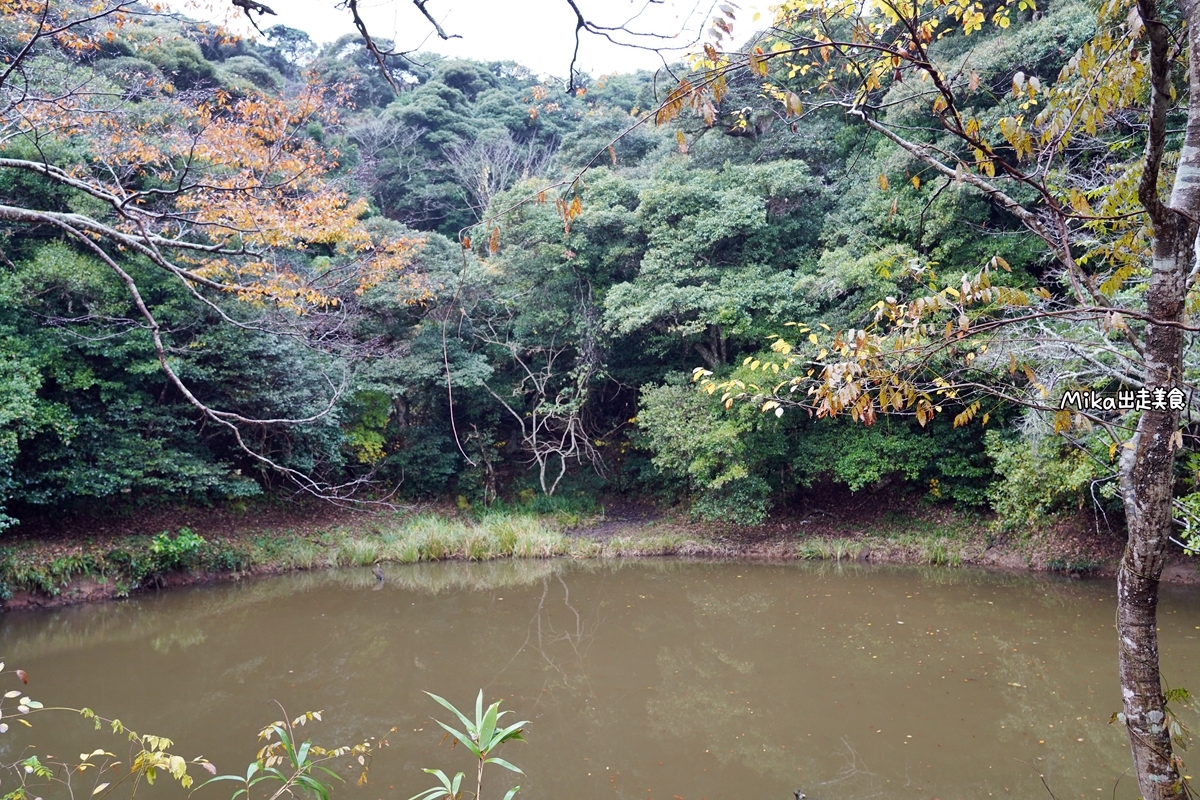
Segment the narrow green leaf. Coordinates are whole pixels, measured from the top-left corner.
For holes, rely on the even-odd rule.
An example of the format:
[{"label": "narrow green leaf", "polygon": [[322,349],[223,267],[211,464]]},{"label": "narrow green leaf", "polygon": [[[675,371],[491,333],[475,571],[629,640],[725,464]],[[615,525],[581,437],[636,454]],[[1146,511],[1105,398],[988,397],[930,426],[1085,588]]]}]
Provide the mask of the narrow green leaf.
[{"label": "narrow green leaf", "polygon": [[460,732],[437,720],[434,721],[473,753],[477,758],[481,756],[481,751],[477,743],[470,738],[465,736]]},{"label": "narrow green leaf", "polygon": [[512,771],[520,774],[524,774],[522,770],[508,762],[498,757],[492,757],[485,760],[485,763],[493,763]]},{"label": "narrow green leaf", "polygon": [[474,728],[470,720],[464,715],[452,704],[441,697],[428,692],[424,692],[429,696],[444,707],[454,713],[468,730]]},{"label": "narrow green leaf", "polygon": [[493,738],[495,740],[495,744],[499,744],[505,741],[523,741],[521,734],[521,730],[528,722],[527,720],[512,724],[496,734]]},{"label": "narrow green leaf", "polygon": [[479,743],[481,750],[490,750],[493,745],[493,735],[495,732],[498,714],[498,702],[490,705],[484,715],[481,726],[478,731]]},{"label": "narrow green leaf", "polygon": [[322,771],[329,775],[340,782],[345,782],[343,777],[329,769],[323,766],[317,765],[314,768]]},{"label": "narrow green leaf", "polygon": [[409,800],[436,800],[447,796],[446,790],[440,787],[433,787],[435,788],[428,789],[408,799]]}]

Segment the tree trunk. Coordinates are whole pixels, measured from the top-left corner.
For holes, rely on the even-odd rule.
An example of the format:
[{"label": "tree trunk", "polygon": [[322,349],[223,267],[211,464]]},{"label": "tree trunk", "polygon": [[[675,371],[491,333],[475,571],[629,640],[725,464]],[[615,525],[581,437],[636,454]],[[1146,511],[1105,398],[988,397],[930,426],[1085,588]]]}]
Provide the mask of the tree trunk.
[{"label": "tree trunk", "polygon": [[[1128,541],[1118,575],[1118,610],[1119,668],[1125,719],[1140,792],[1144,800],[1167,800],[1186,796],[1176,760],[1173,756],[1160,672],[1156,621],[1159,581],[1167,554],[1172,524],[1172,486],[1180,413],[1168,406],[1143,412],[1132,440],[1120,459],[1120,481],[1128,528]],[[1164,130],[1165,104],[1151,104],[1163,109],[1160,119],[1152,119],[1146,161],[1154,166],[1138,193],[1154,226],[1153,264],[1146,297],[1148,315],[1161,323],[1147,325],[1144,348],[1146,387],[1169,389],[1182,383],[1183,329],[1187,280],[1195,255],[1197,227],[1193,221],[1200,210],[1200,62],[1199,3],[1186,8],[1191,51],[1189,113],[1185,139],[1169,203],[1162,205],[1149,178],[1156,178],[1162,139],[1155,142],[1155,130]],[[1164,95],[1169,91],[1165,25],[1157,20],[1157,9],[1147,0],[1138,3],[1151,43],[1151,63],[1153,90]]]},{"label": "tree trunk", "polygon": [[1164,564],[1171,521],[1171,478],[1174,454],[1170,443],[1179,419],[1177,413],[1145,411],[1132,444],[1122,459],[1121,479],[1128,524],[1128,541],[1118,575],[1118,606],[1119,674],[1123,696],[1124,716],[1141,797],[1150,800],[1183,797],[1180,777],[1173,760],[1160,674],[1156,620],[1159,580]]},{"label": "tree trunk", "polygon": [[694,349],[704,360],[709,369],[715,371],[721,366],[728,362],[728,340],[723,334],[721,325],[711,324],[707,326],[709,342],[708,346],[700,342],[694,343]]},{"label": "tree trunk", "polygon": [[[1175,441],[1180,415],[1175,409],[1153,409],[1143,412],[1130,445],[1122,455],[1120,470],[1121,486],[1128,527],[1128,541],[1118,575],[1118,610],[1119,668],[1125,716],[1135,768],[1143,798],[1153,800],[1184,797],[1179,774],[1173,761],[1160,676],[1156,621],[1159,579],[1164,568],[1172,522],[1172,493]],[[1184,279],[1190,266],[1195,237],[1195,226],[1180,221],[1157,231],[1153,272],[1147,294],[1148,312],[1158,320],[1182,320]],[[1147,387],[1169,388],[1178,384],[1181,374],[1183,339],[1181,328],[1149,324],[1145,344]]]}]

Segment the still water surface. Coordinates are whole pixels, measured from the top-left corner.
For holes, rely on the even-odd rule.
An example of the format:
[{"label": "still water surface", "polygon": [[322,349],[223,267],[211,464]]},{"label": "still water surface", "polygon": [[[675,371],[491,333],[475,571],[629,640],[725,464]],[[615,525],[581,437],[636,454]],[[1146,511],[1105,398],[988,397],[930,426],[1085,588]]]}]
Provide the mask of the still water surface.
[{"label": "still water surface", "polygon": [[[421,766],[470,771],[462,747],[450,752],[429,716],[448,717],[422,691],[440,694],[466,709],[479,689],[529,720],[527,744],[513,743],[500,754],[525,769],[520,797],[534,799],[787,800],[798,786],[815,799],[1046,797],[1039,770],[1059,797],[1110,797],[1129,760],[1121,730],[1107,722],[1120,703],[1115,669],[1114,584],[1109,581],[1074,581],[960,570],[793,564],[663,562],[529,562],[393,566],[379,589],[369,570],[309,573],[144,596],[120,603],[5,615],[0,621],[0,656],[30,672],[29,693],[49,705],[88,706],[144,732],[170,736],[181,755],[207,755],[223,772],[242,771],[256,749],[256,730],[279,716],[272,699],[294,713],[322,709],[325,721],[314,730],[318,741],[349,741],[399,728],[374,764],[369,786],[338,788],[338,799],[402,800],[431,785]],[[1164,587],[1161,614],[1163,673],[1171,684],[1200,688],[1200,600],[1195,589]],[[72,720],[62,726],[39,721],[35,739],[41,752],[91,750],[95,735]],[[1118,782],[1115,798],[1137,797],[1129,776]],[[18,739],[0,740],[0,756],[11,757]],[[210,786],[197,797],[228,797],[229,791]]]}]

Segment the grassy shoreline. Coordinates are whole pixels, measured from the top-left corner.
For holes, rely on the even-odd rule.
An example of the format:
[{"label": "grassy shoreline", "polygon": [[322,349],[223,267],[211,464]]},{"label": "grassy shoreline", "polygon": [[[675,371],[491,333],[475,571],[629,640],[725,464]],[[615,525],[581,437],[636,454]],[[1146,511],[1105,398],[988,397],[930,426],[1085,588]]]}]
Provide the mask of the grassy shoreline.
[{"label": "grassy shoreline", "polygon": [[[214,525],[211,513],[194,510],[178,518],[192,523],[152,534],[135,530],[163,522],[162,518],[129,525],[134,531],[95,536],[70,527],[49,540],[36,532],[0,548],[0,609],[54,606],[124,597],[142,590],[306,569],[461,560],[683,556],[725,558],[857,560],[879,562],[1044,570],[1080,574],[1112,572],[1122,543],[1111,535],[1080,535],[1088,526],[1077,524],[1067,536],[1061,527],[998,539],[988,520],[948,510],[884,505],[891,509],[868,519],[809,518],[783,514],[755,527],[692,522],[682,515],[658,514],[635,519],[566,513],[539,514],[523,510],[491,510],[476,515],[450,506],[413,511],[344,512],[315,520],[299,516],[272,519],[268,525],[253,513]],[[1198,576],[1193,563],[1179,563],[1166,579],[1189,582]]]}]

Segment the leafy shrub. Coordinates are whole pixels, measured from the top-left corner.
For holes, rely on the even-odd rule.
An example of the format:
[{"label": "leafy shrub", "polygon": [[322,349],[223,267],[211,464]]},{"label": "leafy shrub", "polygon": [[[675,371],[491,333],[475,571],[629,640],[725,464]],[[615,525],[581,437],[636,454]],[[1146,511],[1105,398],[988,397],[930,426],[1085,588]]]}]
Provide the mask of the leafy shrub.
[{"label": "leafy shrub", "polygon": [[855,492],[897,477],[909,483],[929,488],[929,500],[949,499],[967,505],[981,506],[987,503],[986,490],[993,471],[982,441],[982,430],[977,426],[954,427],[944,414],[922,429],[913,421],[885,418],[870,426],[843,420],[817,420],[794,438],[792,468],[799,484],[807,487],[822,479],[831,479]]},{"label": "leafy shrub", "polygon": [[654,454],[651,462],[660,470],[683,480],[696,498],[692,511],[702,518],[754,525],[762,521],[770,509],[772,487],[764,476],[774,465],[772,459],[786,448],[786,437],[776,434],[777,420],[760,415],[757,409],[742,404],[727,412],[711,398],[677,378],[663,386],[643,386],[637,420],[647,446]]},{"label": "leafy shrub", "polygon": [[118,594],[122,596],[128,594],[129,589],[139,587],[149,579],[154,573],[154,567],[152,559],[148,553],[133,549],[115,548],[104,554],[104,562],[106,566],[106,572],[117,580]]},{"label": "leafy shrub", "polygon": [[552,495],[547,495],[540,493],[534,493],[522,504],[527,510],[536,514],[556,514],[579,517],[595,513],[599,510],[599,505],[594,495],[581,492],[574,492]]},{"label": "leafy shrub", "polygon": [[1036,441],[1020,438],[1007,437],[997,431],[990,431],[985,438],[987,453],[994,461],[998,478],[988,490],[988,497],[1003,527],[1010,530],[1051,520],[1064,510],[1081,509],[1087,501],[1089,484],[1101,475],[1097,463],[1086,450],[1066,448],[1061,441],[1046,438]]},{"label": "leafy shrub", "polygon": [[869,427],[854,423],[821,421],[799,439],[793,466],[801,485],[810,485],[822,478],[829,477],[856,492],[873,484],[882,482],[893,475],[898,475],[909,481],[919,480],[939,456],[939,447],[932,437],[911,432],[903,425],[892,425],[886,420]]},{"label": "leafy shrub", "polygon": [[[278,91],[283,81],[282,77],[278,72],[252,56],[235,56],[225,60],[217,74],[226,78],[230,76],[242,79],[258,89],[269,91]],[[238,81],[230,81],[236,89]]]},{"label": "leafy shrub", "polygon": [[693,513],[705,519],[723,519],[742,524],[757,524],[763,521],[772,507],[771,486],[762,478],[752,475],[748,475],[705,492],[696,500],[692,507]]},{"label": "leafy shrub", "polygon": [[192,565],[194,557],[206,542],[204,538],[185,527],[180,529],[179,533],[174,539],[165,531],[152,538],[149,549],[153,557],[153,562],[157,572],[163,572],[185,568]]}]

